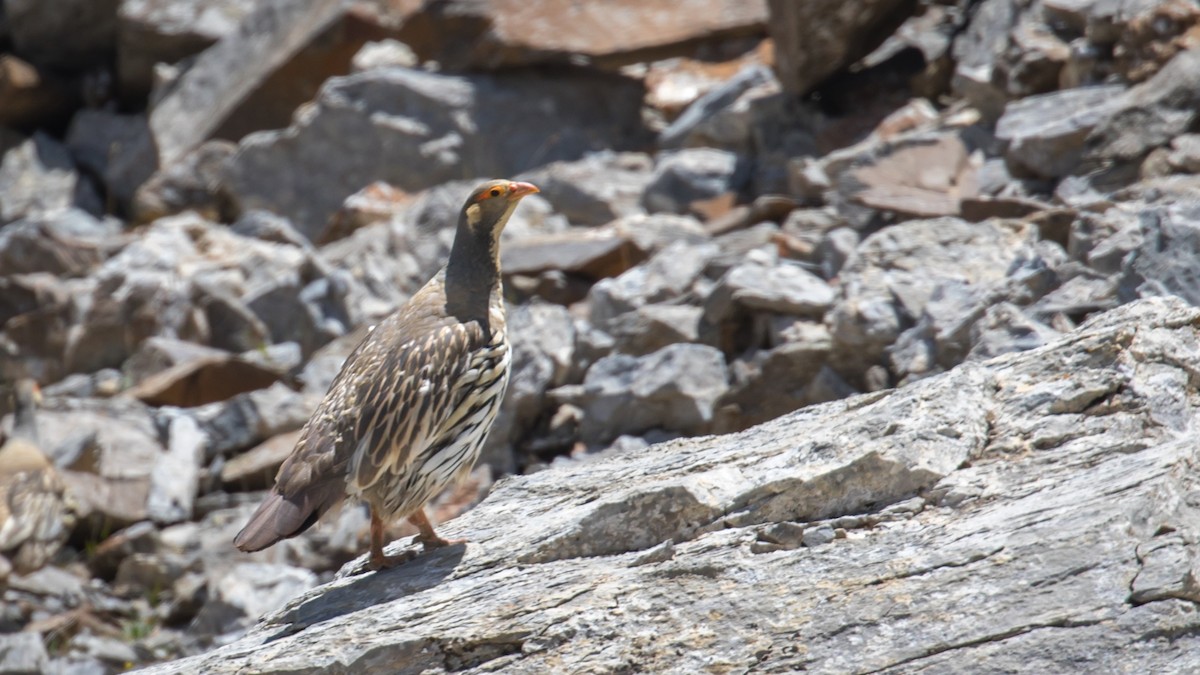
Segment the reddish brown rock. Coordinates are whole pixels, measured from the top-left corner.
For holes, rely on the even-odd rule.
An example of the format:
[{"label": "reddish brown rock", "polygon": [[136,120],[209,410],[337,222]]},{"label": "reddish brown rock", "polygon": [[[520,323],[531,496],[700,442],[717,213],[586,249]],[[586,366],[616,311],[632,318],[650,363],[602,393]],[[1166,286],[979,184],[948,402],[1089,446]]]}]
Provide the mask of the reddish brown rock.
[{"label": "reddish brown rock", "polygon": [[765,0],[610,0],[606,2],[577,2],[573,0],[555,0],[533,3],[522,0],[494,0],[490,2],[453,1],[429,2],[405,21],[399,39],[409,45],[422,60],[434,60],[449,70],[494,69],[539,63],[577,63],[581,58],[605,68],[680,55],[689,55],[699,43],[765,35],[767,12]]},{"label": "reddish brown rock", "polygon": [[852,64],[870,53],[895,31],[917,8],[916,0],[859,0],[837,3],[820,3],[801,0],[769,0],[770,14],[769,28],[776,48],[776,70],[783,88],[796,93],[804,94],[830,75]]}]

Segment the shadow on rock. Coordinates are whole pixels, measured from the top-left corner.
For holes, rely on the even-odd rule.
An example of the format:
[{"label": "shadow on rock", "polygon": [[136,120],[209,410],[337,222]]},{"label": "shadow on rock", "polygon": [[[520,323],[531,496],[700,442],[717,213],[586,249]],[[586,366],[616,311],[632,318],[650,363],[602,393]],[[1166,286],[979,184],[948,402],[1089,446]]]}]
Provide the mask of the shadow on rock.
[{"label": "shadow on rock", "polygon": [[369,572],[344,580],[344,584],[316,594],[300,598],[271,622],[282,628],[263,642],[268,643],[297,633],[311,626],[429,589],[440,583],[455,570],[467,549],[462,543],[428,553],[422,553],[412,560],[394,568],[375,572]]}]

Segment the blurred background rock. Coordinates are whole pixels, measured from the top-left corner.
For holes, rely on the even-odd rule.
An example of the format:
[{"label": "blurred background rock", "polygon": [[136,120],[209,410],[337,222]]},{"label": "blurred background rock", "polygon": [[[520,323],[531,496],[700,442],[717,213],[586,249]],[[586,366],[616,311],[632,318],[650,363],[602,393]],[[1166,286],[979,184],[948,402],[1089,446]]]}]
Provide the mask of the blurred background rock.
[{"label": "blurred background rock", "polygon": [[1186,0],[852,0],[838,6],[792,0],[436,1],[234,0],[4,0],[0,5],[0,381],[37,380],[43,387],[36,442],[70,495],[66,542],[44,567],[19,572],[1,558],[0,661],[16,670],[103,673],[199,651],[234,638],[257,616],[328,577],[361,548],[365,516],[354,507],[274,551],[245,556],[229,545],[344,359],[371,323],[397,307],[444,262],[457,208],[468,186],[482,177],[517,177],[540,185],[506,230],[503,260],[515,357],[512,383],[481,463],[468,483],[438,499],[435,520],[450,519],[478,501],[497,478],[680,437],[740,430],[810,404],[914,382],[967,361],[1041,346],[1095,313],[1147,295],[1171,294],[1200,303],[1200,5]]}]

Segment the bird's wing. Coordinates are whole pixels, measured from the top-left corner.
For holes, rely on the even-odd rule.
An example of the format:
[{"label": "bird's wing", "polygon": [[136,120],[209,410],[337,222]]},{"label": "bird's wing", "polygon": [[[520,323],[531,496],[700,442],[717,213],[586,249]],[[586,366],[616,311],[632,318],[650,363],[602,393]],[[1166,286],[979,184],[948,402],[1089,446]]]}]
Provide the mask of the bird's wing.
[{"label": "bird's wing", "polygon": [[278,470],[275,487],[233,542],[244,551],[258,550],[308,529],[323,513],[345,497],[348,484],[362,490],[377,482],[385,471],[400,472],[443,433],[447,417],[453,415],[463,395],[461,383],[468,381],[472,353],[489,338],[480,325],[430,313],[398,312],[377,326],[347,359],[320,405],[303,429],[295,449]]},{"label": "bird's wing", "polygon": [[429,317],[423,325],[379,326],[346,362],[328,394],[304,430],[296,450],[279,471],[276,489],[286,497],[305,489],[321,478],[335,475],[343,486],[347,476],[359,490],[369,488],[387,471],[400,473],[432,442],[440,436],[461,395],[459,386],[471,367],[471,355],[485,339],[478,324]]}]

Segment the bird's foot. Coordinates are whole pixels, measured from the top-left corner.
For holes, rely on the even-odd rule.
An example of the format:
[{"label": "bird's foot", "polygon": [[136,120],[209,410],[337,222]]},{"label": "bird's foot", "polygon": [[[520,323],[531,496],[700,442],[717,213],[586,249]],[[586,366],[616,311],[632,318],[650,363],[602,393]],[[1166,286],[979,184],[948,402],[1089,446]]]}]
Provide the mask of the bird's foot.
[{"label": "bird's foot", "polygon": [[440,548],[453,545],[463,544],[467,543],[467,539],[446,539],[439,536],[427,537],[419,535],[415,539],[422,544],[424,550],[427,552]]},{"label": "bird's foot", "polygon": [[377,571],[384,569],[389,569],[409,561],[416,557],[417,553],[414,551],[405,551],[396,555],[372,555],[369,559],[367,567],[358,572]]}]

